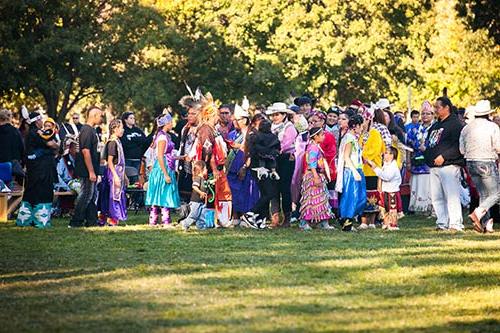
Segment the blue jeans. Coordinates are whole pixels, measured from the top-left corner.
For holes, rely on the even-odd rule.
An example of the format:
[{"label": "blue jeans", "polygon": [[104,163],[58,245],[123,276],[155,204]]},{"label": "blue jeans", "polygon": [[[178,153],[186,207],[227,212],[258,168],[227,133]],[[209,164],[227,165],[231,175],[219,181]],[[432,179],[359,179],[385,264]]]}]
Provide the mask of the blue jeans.
[{"label": "blue jeans", "polygon": [[485,223],[490,217],[488,212],[490,208],[494,206],[500,200],[499,177],[499,172],[495,161],[478,161],[468,160],[467,165],[471,178],[476,187],[479,194],[480,203],[479,207],[485,210],[487,214],[481,219]]},{"label": "blue jeans", "polygon": [[204,203],[191,201],[189,204],[190,206],[190,213],[187,218],[183,221],[182,222],[182,226],[186,229],[187,229],[194,224],[196,224],[197,229],[204,229],[206,228],[205,221],[206,207]]}]

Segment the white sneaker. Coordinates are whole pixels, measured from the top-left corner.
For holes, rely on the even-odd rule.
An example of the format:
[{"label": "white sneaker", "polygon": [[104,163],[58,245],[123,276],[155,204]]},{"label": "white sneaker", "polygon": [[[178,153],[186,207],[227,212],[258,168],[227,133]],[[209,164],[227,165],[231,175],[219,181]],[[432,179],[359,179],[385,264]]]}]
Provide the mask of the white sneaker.
[{"label": "white sneaker", "polygon": [[329,225],[328,221],[324,221],[319,224],[319,228],[323,230],[335,230],[335,227],[330,225]]},{"label": "white sneaker", "polygon": [[376,229],[376,225],[374,224],[369,224],[368,227],[370,229]]},{"label": "white sneaker", "polygon": [[400,230],[398,226],[389,226],[387,229],[390,231],[396,231]]},{"label": "white sneaker", "polygon": [[305,223],[307,224],[305,224],[300,228],[304,231],[311,231],[312,229],[312,228],[309,224]]},{"label": "white sneaker", "polygon": [[363,224],[363,223],[359,225],[358,230],[366,230],[370,227],[366,224]]},{"label": "white sneaker", "polygon": [[244,221],[246,227],[247,225],[249,228],[258,229],[258,227],[256,223],[254,215],[250,215],[247,213],[245,213],[241,218],[240,226]]},{"label": "white sneaker", "polygon": [[485,232],[488,233],[492,233],[494,232],[493,225],[493,219],[489,219],[486,224],[485,228]]},{"label": "white sneaker", "polygon": [[273,171],[272,173],[271,171],[270,177],[271,179],[276,180],[280,180],[280,178],[279,174],[275,171]]}]

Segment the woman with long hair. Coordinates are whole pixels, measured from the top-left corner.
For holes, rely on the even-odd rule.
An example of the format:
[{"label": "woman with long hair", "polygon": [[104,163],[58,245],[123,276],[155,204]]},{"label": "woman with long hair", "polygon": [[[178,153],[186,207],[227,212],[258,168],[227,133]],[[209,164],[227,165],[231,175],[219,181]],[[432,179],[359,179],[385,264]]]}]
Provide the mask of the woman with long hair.
[{"label": "woman with long hair", "polygon": [[252,176],[250,170],[250,162],[247,147],[247,140],[250,128],[250,116],[248,112],[244,110],[236,104],[234,114],[234,125],[235,129],[228,134],[228,139],[230,146],[226,163],[228,172],[227,177],[232,194],[233,216],[233,225],[239,225],[241,215],[251,210],[259,198],[259,192],[256,181]]}]

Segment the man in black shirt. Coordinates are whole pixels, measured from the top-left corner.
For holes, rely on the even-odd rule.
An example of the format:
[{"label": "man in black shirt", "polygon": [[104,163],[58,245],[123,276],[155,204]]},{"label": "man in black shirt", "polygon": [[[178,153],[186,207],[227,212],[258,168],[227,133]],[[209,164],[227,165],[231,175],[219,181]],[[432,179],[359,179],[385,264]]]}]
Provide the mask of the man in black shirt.
[{"label": "man in black shirt", "polygon": [[97,188],[96,184],[100,163],[100,158],[97,147],[99,141],[95,127],[102,124],[103,111],[96,106],[89,108],[87,115],[87,123],[81,127],[79,138],[79,144],[80,150],[76,156],[75,175],[79,178],[81,185],[81,191],[78,196],[76,201],[74,214],[70,222],[69,227],[75,227],[88,226],[93,226],[97,225],[97,208],[95,203],[97,196]]},{"label": "man in black shirt", "polygon": [[436,113],[438,117],[438,121],[434,123],[428,131],[428,135],[425,144],[426,149],[424,153],[425,162],[430,168],[430,187],[432,204],[437,215],[436,230],[447,230],[460,231],[464,230],[460,197],[461,188],[460,181],[460,169],[465,164],[464,159],[459,150],[459,138],[463,126],[455,114],[451,114],[452,106],[451,101],[446,97],[439,97],[435,104]]}]

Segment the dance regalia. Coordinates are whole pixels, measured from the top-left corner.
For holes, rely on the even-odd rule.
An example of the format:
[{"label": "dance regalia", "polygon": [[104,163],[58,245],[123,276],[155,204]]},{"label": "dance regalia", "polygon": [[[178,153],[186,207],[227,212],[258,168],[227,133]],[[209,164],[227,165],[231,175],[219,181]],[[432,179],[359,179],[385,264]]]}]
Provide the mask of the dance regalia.
[{"label": "dance regalia", "polygon": [[291,184],[291,197],[293,203],[298,204],[300,199],[301,193],[302,177],[304,173],[304,163],[305,153],[307,145],[309,138],[309,134],[306,130],[298,135],[295,141],[295,166]]},{"label": "dance regalia", "polygon": [[432,203],[429,190],[430,186],[430,169],[425,162],[423,153],[420,149],[420,146],[424,143],[432,124],[432,123],[427,126],[421,124],[407,133],[407,144],[414,149],[411,161],[411,177],[410,186],[411,190],[408,210],[418,213],[430,214],[432,211]]},{"label": "dance regalia", "polygon": [[[152,170],[149,176],[148,188],[146,195],[145,205],[166,208],[178,208],[180,205],[180,198],[175,173],[175,160],[172,153],[175,145],[167,133],[160,131],[155,138],[154,143],[154,159],[155,159]],[[165,148],[163,155],[166,170],[171,180],[171,182],[167,184],[164,175],[157,158],[158,143],[161,141],[166,141]]]},{"label": "dance regalia", "polygon": [[[308,222],[308,224],[315,224],[328,220],[333,217],[330,206],[328,190],[326,185],[329,180],[325,175],[326,172],[329,175],[328,165],[321,149],[316,143],[312,142],[306,147],[305,158],[305,168],[306,170],[304,174],[301,188],[300,211],[300,219]],[[317,174],[320,178],[320,185],[315,184],[312,169],[316,169]]]},{"label": "dance regalia", "polygon": [[120,184],[115,184],[114,177],[110,167],[108,166],[101,181],[99,191],[99,199],[98,206],[102,215],[103,215],[117,221],[123,221],[127,219],[127,210],[125,190],[125,161],[123,148],[119,139],[112,139],[107,142],[107,147],[112,143],[116,143],[117,163],[115,166],[116,173],[120,179]]},{"label": "dance regalia", "polygon": [[[178,168],[179,173],[178,183],[179,191],[181,196],[184,200],[188,201],[190,197],[192,189],[192,178],[191,161],[180,161]],[[180,146],[179,153],[180,156],[188,155],[191,150],[196,138],[196,127],[186,123],[181,132]]]},{"label": "dance regalia", "polygon": [[[245,178],[241,181],[238,174],[240,170],[245,163],[246,159],[246,155],[244,151],[240,149],[231,149],[228,155],[227,161],[226,163],[228,172],[227,177],[232,195],[232,204],[234,212],[245,213],[252,210],[252,209],[259,198],[259,192],[257,183],[251,174],[250,170],[246,170]],[[245,144],[245,134],[244,134],[235,130],[229,134],[228,139],[236,143],[243,145]]]},{"label": "dance regalia", "polygon": [[[338,159],[338,170],[336,186],[336,191],[341,193],[339,205],[339,212],[340,218],[347,219],[351,219],[357,215],[360,215],[364,211],[366,203],[366,185],[363,171],[362,152],[358,141],[354,135],[348,132],[343,137],[339,148]],[[351,151],[350,158],[357,171],[361,176],[361,180],[357,181],[354,179],[354,175],[351,169],[347,167],[344,158],[344,152],[347,144],[351,144]]]},{"label": "dance regalia", "polygon": [[[209,193],[216,192],[213,198],[209,195],[207,204],[207,208],[215,208],[217,221],[220,225],[225,227],[230,225],[232,213],[232,196],[228,181],[224,171],[224,167],[227,155],[227,147],[223,137],[208,124],[203,124],[198,128],[197,137],[193,146],[190,156],[194,161],[201,160],[205,162],[207,167],[209,184],[214,182],[212,192],[209,187]],[[214,167],[219,171],[219,177],[215,180],[214,173]]]},{"label": "dance regalia", "polygon": [[38,130],[35,125],[32,125],[26,138],[25,144],[27,156],[26,169],[26,181],[25,188],[21,205],[16,222],[17,226],[34,226],[38,228],[45,228],[51,226],[51,214],[52,208],[54,183],[57,183],[56,161],[52,150],[47,147],[47,141],[43,139],[37,132]]},{"label": "dance regalia", "polygon": [[[363,159],[373,161],[376,166],[381,167],[382,165],[382,156],[386,149],[386,145],[380,132],[376,128],[371,128],[367,134],[366,132],[362,140],[363,147],[362,150]],[[368,214],[380,212],[378,203],[380,199],[378,189],[378,178],[373,169],[366,162],[363,167],[363,172],[365,176],[367,201],[364,213]]]}]

